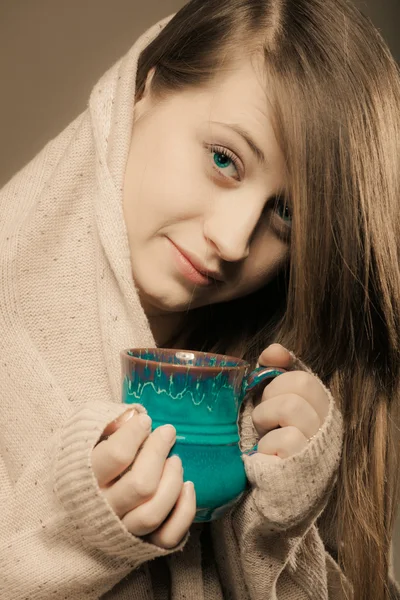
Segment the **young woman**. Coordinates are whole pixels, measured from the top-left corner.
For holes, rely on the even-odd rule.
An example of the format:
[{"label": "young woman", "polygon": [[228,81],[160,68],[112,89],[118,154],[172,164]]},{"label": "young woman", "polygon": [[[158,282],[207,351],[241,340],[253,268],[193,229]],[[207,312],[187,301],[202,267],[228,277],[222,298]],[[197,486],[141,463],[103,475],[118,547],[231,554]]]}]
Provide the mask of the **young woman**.
[{"label": "young woman", "polygon": [[[378,600],[400,597],[390,573],[391,541],[398,495],[400,240],[400,81],[398,68],[377,31],[353,6],[342,0],[192,0],[177,14],[152,27],[96,85],[86,110],[3,189],[0,198],[1,492],[0,597],[7,599],[91,598],[287,600],[292,598]],[[274,380],[259,397],[247,399],[240,421],[242,449],[247,450],[258,440],[258,452],[245,458],[250,492],[227,516],[209,526],[193,525],[196,492],[190,482],[184,483],[180,459],[167,459],[176,431],[168,425],[151,432],[151,420],[138,405],[128,410],[121,404],[119,354],[122,348],[153,345],[207,350],[244,357],[249,362],[287,367],[288,372]]]}]

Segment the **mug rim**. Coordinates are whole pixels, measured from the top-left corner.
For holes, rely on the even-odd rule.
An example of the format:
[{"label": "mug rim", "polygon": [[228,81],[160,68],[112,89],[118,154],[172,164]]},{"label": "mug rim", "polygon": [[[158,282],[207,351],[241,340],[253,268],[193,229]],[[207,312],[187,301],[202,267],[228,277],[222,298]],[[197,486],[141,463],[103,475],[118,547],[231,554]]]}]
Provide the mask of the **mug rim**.
[{"label": "mug rim", "polygon": [[[144,347],[126,348],[120,352],[121,357],[125,358],[133,362],[148,363],[152,363],[156,364],[160,362],[165,365],[174,370],[184,370],[189,366],[191,370],[200,371],[204,369],[218,371],[232,371],[245,368],[251,366],[248,362],[235,356],[203,351],[173,348]],[[158,360],[146,359],[130,355],[129,352],[140,350],[157,351],[163,351],[171,354],[180,352],[185,353],[192,353],[196,355],[207,355],[213,357],[218,357],[237,360],[237,364],[234,366],[224,366],[190,365],[169,363]]]}]

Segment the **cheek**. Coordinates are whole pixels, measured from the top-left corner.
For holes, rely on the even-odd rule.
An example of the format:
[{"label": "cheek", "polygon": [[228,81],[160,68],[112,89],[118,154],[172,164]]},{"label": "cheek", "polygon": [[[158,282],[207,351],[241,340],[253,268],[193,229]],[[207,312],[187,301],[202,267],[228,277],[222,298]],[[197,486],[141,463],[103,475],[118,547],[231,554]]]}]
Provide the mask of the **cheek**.
[{"label": "cheek", "polygon": [[187,210],[196,203],[201,204],[202,190],[201,164],[193,152],[182,150],[182,146],[177,139],[168,140],[162,138],[157,142],[147,141],[142,150],[136,146],[131,153],[128,165],[128,179],[130,187],[130,195],[138,210],[147,209],[159,211],[158,214],[165,214],[178,211],[184,215]]},{"label": "cheek", "polygon": [[257,244],[252,250],[245,266],[244,273],[244,278],[248,286],[254,291],[262,287],[271,280],[271,279],[289,258],[289,249],[288,244],[284,242],[270,232],[266,237]]}]

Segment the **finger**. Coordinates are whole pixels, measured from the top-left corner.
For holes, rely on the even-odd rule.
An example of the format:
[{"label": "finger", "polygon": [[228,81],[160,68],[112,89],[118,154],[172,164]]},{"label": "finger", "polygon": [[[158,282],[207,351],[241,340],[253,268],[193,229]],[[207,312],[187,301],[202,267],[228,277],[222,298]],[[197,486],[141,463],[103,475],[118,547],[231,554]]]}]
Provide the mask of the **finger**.
[{"label": "finger", "polygon": [[171,549],[177,546],[181,541],[189,529],[193,522],[196,514],[196,496],[194,487],[192,482],[185,482],[178,500],[171,514],[162,526],[148,537],[150,542],[158,546],[167,549]]},{"label": "finger", "polygon": [[121,415],[107,425],[103,432],[101,437],[101,441],[105,439],[111,435],[125,422],[126,422],[136,414],[137,414],[137,410],[133,408],[130,408]]},{"label": "finger", "polygon": [[295,427],[289,426],[283,428],[274,430],[262,437],[258,444],[258,452],[267,455],[275,455],[281,458],[286,458],[300,452],[308,444],[306,437]]},{"label": "finger", "polygon": [[290,368],[293,363],[293,359],[291,355],[288,350],[284,348],[281,344],[273,343],[263,351],[260,356],[258,362],[262,366],[271,366],[285,368]]},{"label": "finger", "polygon": [[314,435],[318,430],[322,423],[317,413],[310,403],[302,397],[295,394],[283,394],[268,399],[257,406],[252,413],[252,417],[257,433],[261,436],[279,427],[293,426],[300,430],[307,439]]},{"label": "finger", "polygon": [[134,416],[126,422],[106,440],[99,443],[92,451],[91,458],[92,468],[100,487],[106,485],[123,472],[133,461],[140,447],[149,435],[151,427],[151,420],[149,416],[144,414]]},{"label": "finger", "polygon": [[137,456],[131,469],[127,472],[115,483],[103,492],[114,511],[120,518],[133,509],[146,502],[156,494],[165,466],[167,457],[174,442],[176,437],[176,431],[172,426],[168,425],[167,426],[159,427],[153,431],[144,444],[140,452]]},{"label": "finger", "polygon": [[158,529],[168,516],[175,505],[181,493],[183,485],[183,470],[181,461],[178,456],[173,456],[165,462],[164,470],[158,487],[155,494],[150,500],[127,513],[122,519],[122,521],[126,527],[133,535],[142,537]]},{"label": "finger", "polygon": [[156,428],[146,441],[142,449],[135,462],[134,467],[136,472],[141,472],[148,481],[154,480],[157,486],[160,480],[164,468],[164,464],[172,447],[176,440],[176,429],[171,425],[165,425]]},{"label": "finger", "polygon": [[312,375],[303,371],[292,371],[280,375],[273,380],[269,384],[264,390],[262,396],[262,402],[268,401],[271,397],[287,394],[295,394],[301,396],[310,404],[317,414],[322,423],[325,419],[329,410],[329,398],[325,390],[316,378]]}]

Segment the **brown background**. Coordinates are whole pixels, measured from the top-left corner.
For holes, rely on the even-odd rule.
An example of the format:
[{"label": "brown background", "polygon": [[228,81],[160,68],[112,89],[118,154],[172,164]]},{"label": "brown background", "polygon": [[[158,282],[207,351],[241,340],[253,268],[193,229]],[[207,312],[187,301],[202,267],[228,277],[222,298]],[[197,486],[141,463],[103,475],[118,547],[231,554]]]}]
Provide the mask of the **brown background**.
[{"label": "brown background", "polygon": [[[124,54],[142,32],[157,20],[178,10],[186,2],[179,0],[0,0],[0,128],[1,134],[0,157],[0,187],[53,137],[85,108],[92,87],[105,70]],[[398,34],[400,21],[400,0],[358,0],[359,4],[381,30],[396,58],[400,60],[400,39]],[[400,581],[400,522],[396,538],[395,570]]]}]

